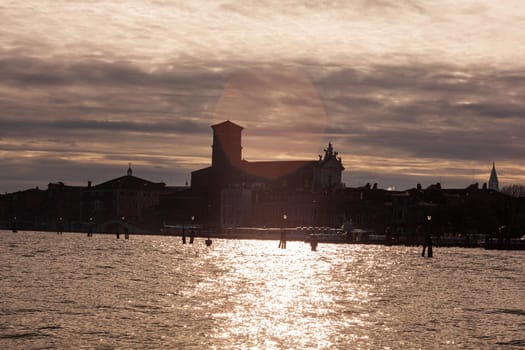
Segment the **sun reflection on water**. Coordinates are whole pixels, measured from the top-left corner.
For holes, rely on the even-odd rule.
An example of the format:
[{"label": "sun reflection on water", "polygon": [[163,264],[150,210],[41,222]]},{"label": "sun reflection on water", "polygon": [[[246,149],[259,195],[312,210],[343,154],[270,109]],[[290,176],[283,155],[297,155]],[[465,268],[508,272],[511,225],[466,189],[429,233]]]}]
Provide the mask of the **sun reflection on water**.
[{"label": "sun reflection on water", "polygon": [[[351,255],[338,266],[334,266],[327,257],[333,247],[326,246],[324,251],[312,252],[306,244],[298,242],[290,242],[286,249],[277,250],[275,242],[245,242],[239,243],[234,254],[229,255],[230,262],[225,263],[233,268],[225,274],[215,283],[230,290],[222,300],[213,302],[222,305],[221,310],[212,316],[221,324],[221,331],[217,336],[224,339],[244,339],[244,346],[248,347],[264,345],[269,348],[329,348],[336,344],[342,327],[346,328],[345,333],[353,327],[365,327],[369,314],[361,311],[369,300],[371,283],[359,284],[361,279],[354,275],[351,267],[354,259]],[[339,284],[334,280],[341,279],[342,275],[346,275],[344,284]],[[337,289],[344,285],[344,290]]]}]

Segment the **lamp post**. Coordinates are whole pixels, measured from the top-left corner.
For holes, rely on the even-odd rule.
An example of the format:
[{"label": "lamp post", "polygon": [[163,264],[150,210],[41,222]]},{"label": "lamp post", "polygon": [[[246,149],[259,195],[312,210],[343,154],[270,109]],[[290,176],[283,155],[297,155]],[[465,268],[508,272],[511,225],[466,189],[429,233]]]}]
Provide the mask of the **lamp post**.
[{"label": "lamp post", "polygon": [[190,242],[188,243],[193,244],[195,235],[194,226],[193,228],[195,218],[196,217],[192,215],[191,218],[191,225],[190,238]]},{"label": "lamp post", "polygon": [[431,224],[432,217],[431,215],[427,215],[427,222],[428,220],[429,229],[426,235],[423,244],[423,248],[422,255],[424,258],[425,254],[425,250],[428,249],[428,257],[432,257],[433,255],[432,248],[431,229],[432,229]]},{"label": "lamp post", "polygon": [[62,234],[62,230],[63,230],[62,224],[63,218],[61,217],[59,217],[57,221],[57,235],[60,234]]},{"label": "lamp post", "polygon": [[124,229],[125,237],[125,239],[129,239],[129,232],[126,221],[125,222],[125,217],[123,216],[121,217]]},{"label": "lamp post", "polygon": [[287,215],[285,212],[282,217],[283,219],[283,226],[281,230],[281,232],[279,244],[279,248],[285,249],[286,247],[286,225]]},{"label": "lamp post", "polygon": [[88,232],[87,236],[90,237],[93,235],[93,218],[91,217],[89,217]]}]

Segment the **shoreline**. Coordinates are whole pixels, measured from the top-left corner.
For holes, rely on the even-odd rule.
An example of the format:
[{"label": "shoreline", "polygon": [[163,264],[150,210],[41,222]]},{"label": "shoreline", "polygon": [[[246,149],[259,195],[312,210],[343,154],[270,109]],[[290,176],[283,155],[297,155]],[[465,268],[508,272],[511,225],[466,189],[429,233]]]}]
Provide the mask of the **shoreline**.
[{"label": "shoreline", "polygon": [[[464,240],[436,239],[432,245],[437,248],[452,247],[469,249],[476,248],[490,250],[525,250],[525,240],[511,239],[513,240],[489,240],[489,245],[479,242],[475,242],[471,243]],[[422,242],[417,241],[412,242],[389,240],[383,238],[377,235],[371,238],[362,238],[359,240],[349,240],[343,237],[328,237],[315,234],[319,243],[328,244],[351,244],[370,245],[393,246],[422,246]],[[267,240],[280,241],[279,230],[275,232],[260,234],[233,232],[225,233],[208,232],[196,231],[194,237],[201,238],[236,240]],[[129,236],[146,236],[175,237],[182,238],[182,232],[141,232],[139,233],[129,233]],[[0,229],[0,233],[16,233],[29,232],[59,235],[56,231],[32,230],[18,230],[14,232],[8,229]],[[306,235],[293,234],[286,237],[286,241],[303,242],[307,243],[310,241]],[[91,236],[100,235],[109,236],[116,235],[116,232],[93,232]],[[63,233],[82,235],[88,235],[88,232],[70,231],[63,231]],[[119,235],[124,239],[125,233],[119,231]],[[189,233],[186,233],[186,240],[190,238]]]}]

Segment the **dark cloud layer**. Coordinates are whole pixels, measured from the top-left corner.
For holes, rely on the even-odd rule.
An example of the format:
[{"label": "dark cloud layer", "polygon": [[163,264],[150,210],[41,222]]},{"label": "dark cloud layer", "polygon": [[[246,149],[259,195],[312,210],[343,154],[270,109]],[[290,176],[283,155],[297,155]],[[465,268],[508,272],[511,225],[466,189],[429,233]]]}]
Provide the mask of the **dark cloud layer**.
[{"label": "dark cloud layer", "polygon": [[[98,174],[121,174],[128,160],[138,159],[144,172],[155,181],[161,179],[182,184],[191,170],[207,165],[211,135],[210,125],[216,121],[215,108],[228,81],[239,70],[260,69],[257,65],[214,62],[204,65],[162,64],[149,70],[126,61],[75,60],[63,61],[21,56],[5,51],[0,63],[0,149],[3,171],[0,190],[16,190],[32,182],[36,185],[58,180],[83,183],[88,180],[107,180]],[[475,161],[480,166],[495,161],[511,164],[523,163],[525,151],[519,139],[525,132],[525,74],[520,69],[496,69],[492,67],[413,63],[409,65],[372,65],[360,68],[309,64],[295,66],[311,76],[326,113],[326,128],[319,131],[326,140],[332,140],[344,159],[379,157],[395,160],[426,159],[431,170],[433,160],[454,162]],[[265,141],[266,155],[278,151],[279,140],[285,138],[300,140],[314,136],[309,126],[283,122],[268,123],[264,116],[257,117],[248,135]],[[436,176],[417,175],[408,165],[404,173],[393,173],[392,168],[355,170],[348,166],[346,174],[350,186],[375,178],[402,187],[411,182],[434,182]],[[278,92],[279,106],[296,106],[309,115],[311,101],[288,76],[282,75],[280,82],[294,87],[294,93]],[[266,84],[264,76],[251,74],[259,80],[248,80],[242,88],[253,91],[245,94],[263,109],[269,98],[259,95],[269,91],[254,89]],[[433,169],[452,183],[463,184],[471,169],[460,170],[452,168]],[[275,65],[273,73],[278,76],[281,67]],[[275,112],[268,108],[268,119]],[[98,158],[89,160],[94,153]]]},{"label": "dark cloud layer", "polygon": [[202,134],[210,132],[208,123],[190,120],[174,121],[170,123],[164,122],[160,122],[152,123],[136,121],[114,121],[92,120],[54,120],[6,119],[0,121],[0,127],[4,136],[19,137],[50,135],[58,136],[66,134],[70,132],[78,133],[87,132],[119,132],[126,133],[131,132],[149,134]]},{"label": "dark cloud layer", "polygon": [[181,89],[185,90],[191,88],[199,89],[204,95],[210,89],[222,88],[222,75],[201,69],[196,71],[186,66],[181,66],[176,63],[163,65],[148,72],[137,66],[125,61],[114,61],[110,62],[99,60],[56,61],[33,57],[21,57],[17,55],[11,55],[9,51],[4,51],[0,63],[0,76],[4,82],[12,85],[25,87],[32,86],[41,86],[48,87],[68,85],[109,86],[117,87],[124,86],[150,87],[173,90]]},{"label": "dark cloud layer", "polygon": [[148,72],[138,66],[123,62],[82,61],[78,62],[57,62],[40,59],[9,56],[0,60],[0,76],[5,92],[0,99],[3,118],[50,119],[54,120],[89,119],[163,120],[173,120],[173,117],[182,118],[199,118],[207,113],[206,107],[214,102],[223,87],[224,79],[222,74],[208,72],[204,69],[191,70],[181,66],[175,71],[167,65]]},{"label": "dark cloud layer", "polygon": [[494,160],[521,161],[525,155],[523,147],[515,142],[525,131],[525,86],[520,83],[525,77],[524,71],[504,71],[451,66],[420,65],[416,66],[377,66],[366,71],[348,70],[338,71],[318,79],[318,86],[333,124],[327,129],[327,133],[340,138],[349,148],[373,150],[379,154],[463,160],[474,160],[490,162]]}]

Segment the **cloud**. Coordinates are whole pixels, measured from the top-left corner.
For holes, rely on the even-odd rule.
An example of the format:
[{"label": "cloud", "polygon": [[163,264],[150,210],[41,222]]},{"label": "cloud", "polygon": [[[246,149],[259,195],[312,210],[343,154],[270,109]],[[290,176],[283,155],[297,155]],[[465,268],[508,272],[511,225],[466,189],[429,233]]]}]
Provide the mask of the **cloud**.
[{"label": "cloud", "polygon": [[203,67],[197,70],[196,67],[180,66],[175,62],[157,66],[152,71],[147,71],[141,66],[125,61],[108,61],[92,59],[64,61],[23,56],[4,50],[3,56],[0,60],[0,75],[5,83],[19,87],[41,87],[51,88],[55,86],[80,85],[117,87],[124,86],[137,86],[137,88],[146,88],[150,87],[180,90],[198,89],[203,93],[210,89],[217,89],[223,81],[223,76]]},{"label": "cloud", "polygon": [[168,123],[129,121],[80,120],[49,120],[7,119],[5,120],[0,120],[0,126],[5,136],[18,137],[39,136],[39,134],[60,136],[70,132],[75,134],[86,132],[111,132],[154,134],[200,134],[209,132],[209,125],[202,122],[189,120],[175,121]]},{"label": "cloud", "polygon": [[197,124],[200,118],[205,125],[207,119],[211,119],[211,108],[222,90],[224,81],[223,73],[216,73],[200,67],[189,68],[183,67],[163,66],[149,72],[139,66],[124,62],[83,61],[57,62],[41,58],[13,57],[8,55],[0,60],[0,89],[2,93],[0,100],[0,118],[7,120],[25,121],[38,127],[46,127],[34,123],[38,120],[50,122],[64,120],[64,122],[53,126],[65,128],[76,127],[95,128],[106,127],[110,128],[121,127],[125,129],[140,127],[153,132],[153,123],[159,123],[159,128],[163,128],[177,119],[177,128],[183,127],[180,123]]},{"label": "cloud", "polygon": [[489,61],[509,64],[523,57],[521,31],[523,4],[515,1],[511,6],[487,0],[474,4],[449,1],[317,1],[259,1],[210,3],[205,1],[188,3],[129,0],[123,3],[104,0],[85,2],[38,0],[15,5],[7,5],[0,15],[3,24],[0,33],[5,40],[3,46],[33,55],[64,59],[95,58],[130,61],[148,67],[154,66],[172,59],[178,62],[194,62],[200,60],[256,62],[294,62],[300,60],[310,60],[326,64],[397,62],[411,62],[415,58],[436,61],[476,63]]},{"label": "cloud", "polygon": [[345,138],[345,132],[349,133],[345,143],[355,149],[373,149],[390,154],[425,157],[439,157],[455,159],[499,159],[517,160],[523,157],[523,149],[508,141],[517,139],[524,131],[525,102],[515,96],[521,96],[525,90],[520,83],[525,76],[521,71],[501,71],[488,68],[481,70],[441,65],[437,66],[421,64],[416,66],[378,66],[362,71],[346,69],[328,74],[316,81],[331,120],[331,126],[326,130],[329,134]]},{"label": "cloud", "polygon": [[[471,182],[471,173],[468,168],[460,175],[446,164],[452,163],[459,168],[462,162],[471,162],[476,169],[497,159],[502,165],[519,162],[525,151],[519,140],[524,131],[523,116],[525,104],[521,99],[525,77],[519,69],[500,70],[489,67],[464,67],[444,64],[380,65],[362,68],[307,66],[297,69],[255,66],[236,71],[225,65],[219,74],[200,67],[171,70],[167,68],[148,72],[136,65],[119,62],[91,62],[56,64],[34,59],[26,60],[29,69],[25,72],[9,59],[3,59],[0,72],[11,83],[0,85],[6,93],[0,100],[2,137],[0,151],[39,159],[61,159],[79,164],[93,163],[122,165],[130,160],[157,169],[183,169],[188,172],[209,164],[211,133],[210,125],[230,118],[244,127],[244,155],[249,160],[296,159],[314,159],[328,141],[332,141],[347,165],[347,179],[357,173],[404,183],[399,178],[433,180],[437,171],[456,178],[451,183]],[[380,166],[372,159],[378,156],[393,164],[419,159],[426,167]],[[36,76],[47,71],[57,79],[28,78],[28,72]],[[360,170],[351,168],[355,158],[363,160]]]},{"label": "cloud", "polygon": [[481,171],[494,160],[511,181],[519,181],[524,151],[520,139],[524,132],[525,76],[521,59],[525,54],[522,42],[523,3],[501,4],[490,1],[462,4],[452,1],[307,1],[209,2],[175,3],[171,1],[52,1],[43,0],[3,5],[0,15],[0,98],[0,153],[4,159],[19,159],[24,163],[4,163],[12,181],[34,178],[24,168],[54,179],[57,173],[35,168],[53,159],[85,170],[89,176],[97,163],[121,169],[130,160],[145,168],[194,170],[209,164],[212,124],[229,118],[245,127],[243,152],[247,160],[314,159],[330,140],[348,165],[346,179],[356,174],[386,178],[401,182],[444,172],[469,183],[471,168]]},{"label": "cloud", "polygon": [[[184,183],[190,171],[208,163],[209,148],[212,116],[211,107],[222,89],[223,79],[221,75],[204,69],[187,70],[179,66],[177,71],[166,66],[149,73],[139,66],[123,62],[82,61],[58,62],[41,58],[12,57],[7,55],[0,62],[0,92],[0,127],[1,131],[0,150],[4,163],[5,176],[2,180],[1,190],[15,190],[32,183],[37,176],[41,178],[34,182],[41,186],[50,181],[62,181],[75,184],[85,182],[86,178],[95,180],[102,174],[112,174],[100,168],[117,169],[125,168],[128,161],[149,170],[147,174],[170,181],[172,185]],[[76,172],[82,168],[82,175]]]}]

